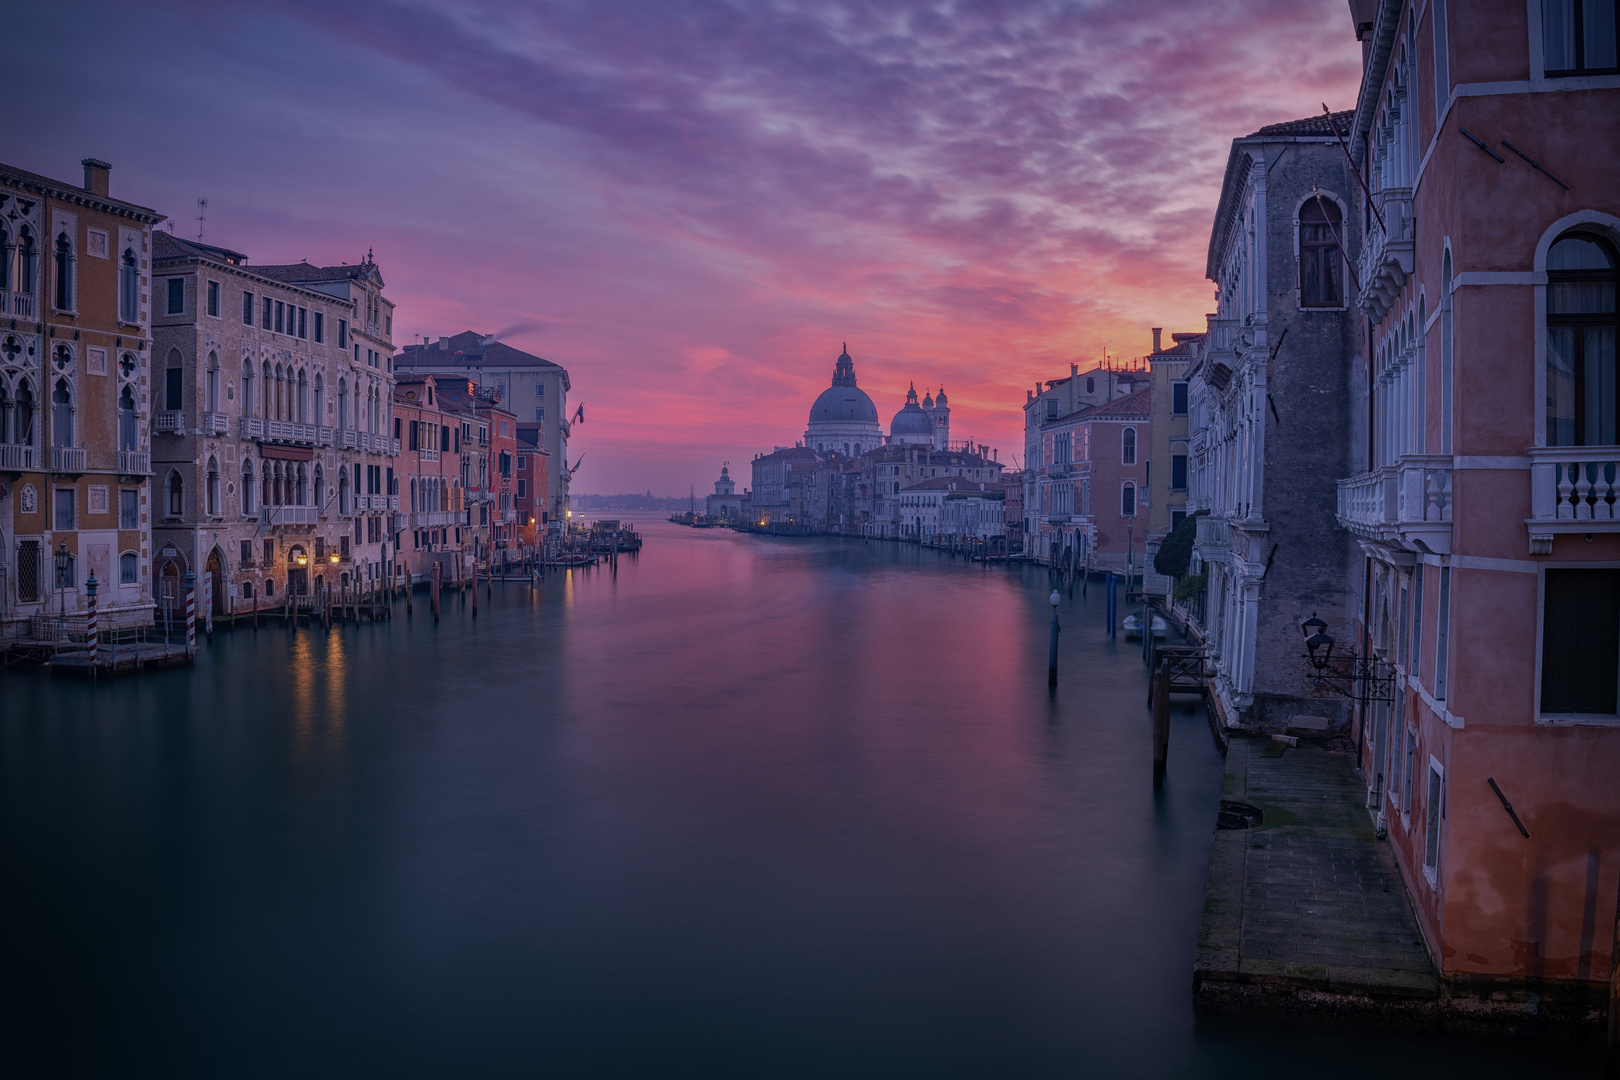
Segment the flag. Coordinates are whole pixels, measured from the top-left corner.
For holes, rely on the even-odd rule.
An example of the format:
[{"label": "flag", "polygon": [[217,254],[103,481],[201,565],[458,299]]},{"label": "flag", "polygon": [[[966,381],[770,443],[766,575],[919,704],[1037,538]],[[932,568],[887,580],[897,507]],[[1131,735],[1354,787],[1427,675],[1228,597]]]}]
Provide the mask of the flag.
[{"label": "flag", "polygon": [[575,421],[577,423],[583,423],[584,419],[583,410],[583,404],[580,404],[576,412]]}]

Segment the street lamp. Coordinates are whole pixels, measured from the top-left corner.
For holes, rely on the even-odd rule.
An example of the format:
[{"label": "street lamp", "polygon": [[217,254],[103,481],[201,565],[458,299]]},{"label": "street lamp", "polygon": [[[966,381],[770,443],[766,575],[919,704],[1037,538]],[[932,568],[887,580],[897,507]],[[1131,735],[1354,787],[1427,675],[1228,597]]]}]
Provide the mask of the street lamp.
[{"label": "street lamp", "polygon": [[1393,676],[1386,664],[1375,656],[1361,657],[1353,650],[1346,656],[1334,657],[1335,638],[1326,632],[1327,624],[1314,613],[1300,625],[1307,650],[1306,659],[1312,670],[1308,676],[1317,690],[1324,690],[1360,703],[1387,702],[1393,700]]},{"label": "street lamp", "polygon": [[1301,630],[1305,636],[1309,662],[1318,672],[1326,670],[1330,662],[1336,639],[1326,633],[1327,623],[1313,612],[1312,617],[1302,623]]},{"label": "street lamp", "polygon": [[57,551],[54,556],[54,561],[57,587],[61,594],[61,605],[62,615],[65,621],[65,614],[66,592],[69,586],[68,576],[73,556],[66,548],[65,542],[61,542]]}]

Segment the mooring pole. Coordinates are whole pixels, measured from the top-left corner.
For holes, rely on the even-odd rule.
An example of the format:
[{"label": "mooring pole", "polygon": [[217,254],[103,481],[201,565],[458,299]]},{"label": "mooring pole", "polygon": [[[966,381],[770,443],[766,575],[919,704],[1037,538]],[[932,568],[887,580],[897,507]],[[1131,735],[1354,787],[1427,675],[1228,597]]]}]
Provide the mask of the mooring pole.
[{"label": "mooring pole", "polygon": [[431,575],[431,583],[430,606],[434,623],[439,622],[441,602],[440,594],[442,579],[442,563],[436,560],[433,564]]},{"label": "mooring pole", "polygon": [[1160,664],[1155,676],[1155,688],[1153,708],[1153,789],[1160,790],[1163,786],[1166,769],[1169,728],[1169,710],[1170,676],[1169,664]]},{"label": "mooring pole", "polygon": [[89,675],[95,678],[99,649],[99,641],[97,611],[97,592],[99,584],[92,570],[85,583],[87,595],[87,646],[89,661]]},{"label": "mooring pole", "polygon": [[1050,687],[1055,687],[1057,683],[1057,672],[1058,638],[1060,631],[1057,609],[1061,599],[1059,592],[1054,589],[1050,595],[1049,602],[1053,608],[1050,622],[1049,637],[1049,678],[1048,683]]},{"label": "mooring pole", "polygon": [[186,647],[188,657],[194,657],[195,650],[195,571],[188,570],[185,578],[186,598]]}]

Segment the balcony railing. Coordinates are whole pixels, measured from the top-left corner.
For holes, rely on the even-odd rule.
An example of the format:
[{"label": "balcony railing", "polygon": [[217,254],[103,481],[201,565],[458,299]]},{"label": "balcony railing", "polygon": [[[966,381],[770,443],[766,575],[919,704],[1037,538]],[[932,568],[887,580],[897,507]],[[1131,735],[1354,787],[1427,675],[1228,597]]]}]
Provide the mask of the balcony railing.
[{"label": "balcony railing", "polygon": [[0,293],[0,302],[4,302],[5,310],[0,313],[20,318],[33,318],[35,314],[35,300],[32,293],[9,291]]},{"label": "balcony railing", "polygon": [[409,528],[423,528],[447,526],[451,526],[464,523],[464,513],[456,511],[429,511],[425,512],[414,512],[409,515]]},{"label": "balcony railing", "polygon": [[153,423],[153,430],[158,433],[171,434],[182,434],[185,429],[185,416],[183,411],[162,411],[155,415]]},{"label": "balcony railing", "polygon": [[341,428],[336,431],[337,445],[339,449],[357,449],[359,445],[360,434],[352,429]]},{"label": "balcony railing", "polygon": [[333,445],[334,441],[334,429],[326,426],[320,426],[317,430],[317,445],[329,447]]},{"label": "balcony railing", "polygon": [[417,451],[420,460],[424,462],[436,462],[440,460],[440,451],[436,449],[430,449],[422,448]]},{"label": "balcony railing", "polygon": [[264,438],[267,430],[267,421],[261,418],[244,416],[239,419],[239,436],[245,438],[255,438],[260,439]]},{"label": "balcony railing", "polygon": [[1543,447],[1529,449],[1531,484],[1531,516],[1525,520],[1530,532],[1530,550],[1532,554],[1550,554],[1554,535],[1558,533],[1614,533],[1620,531],[1620,446],[1599,447]]},{"label": "balcony railing", "polygon": [[127,476],[142,475],[152,475],[150,451],[120,450],[117,455],[119,473]]},{"label": "balcony railing", "polygon": [[1388,311],[1414,269],[1415,238],[1412,192],[1404,188],[1390,188],[1375,194],[1372,199],[1382,218],[1383,228],[1375,218],[1365,235],[1357,273],[1361,290],[1358,306],[1376,322]]},{"label": "balcony railing", "polygon": [[205,412],[202,417],[202,432],[206,435],[217,435],[222,436],[227,434],[229,429],[228,417],[224,414],[220,413]]},{"label": "balcony railing", "polygon": [[278,505],[263,508],[263,512],[271,524],[277,525],[300,524],[316,524],[319,514],[319,507],[310,506]]},{"label": "balcony railing", "polygon": [[1223,558],[1230,553],[1231,539],[1231,525],[1226,519],[1201,514],[1196,520],[1195,533],[1195,542],[1206,560]]},{"label": "balcony railing", "polygon": [[1453,478],[1450,456],[1410,455],[1398,459],[1397,463],[1339,481],[1337,517],[1342,525],[1357,536],[1410,550],[1420,549],[1441,555],[1451,552]]},{"label": "balcony railing", "polygon": [[34,447],[27,445],[14,445],[6,444],[0,446],[0,469],[17,471],[33,469],[35,460]]},{"label": "balcony railing", "polygon": [[313,445],[316,440],[316,425],[285,421],[265,420],[267,430],[266,437],[274,441],[299,443]]},{"label": "balcony railing", "polygon": [[87,450],[83,448],[54,447],[50,449],[50,467],[53,472],[68,473],[83,473],[87,467]]}]

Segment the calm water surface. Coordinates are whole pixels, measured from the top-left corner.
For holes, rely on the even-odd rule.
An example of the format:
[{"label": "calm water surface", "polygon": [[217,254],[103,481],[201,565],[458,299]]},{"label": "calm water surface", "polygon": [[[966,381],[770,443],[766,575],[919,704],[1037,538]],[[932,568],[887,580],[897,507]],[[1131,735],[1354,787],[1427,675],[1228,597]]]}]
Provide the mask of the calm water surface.
[{"label": "calm water surface", "polygon": [[418,595],[414,618],[339,630],[220,633],[194,669],[89,687],[29,674],[0,677],[0,910],[6,927],[4,1048],[11,1075],[328,1076],[1134,1076],[1353,1077],[1394,1065],[1481,1077],[1533,1075],[1550,1064],[1520,1048],[1196,1021],[1190,1005],[1190,971],[1221,771],[1202,715],[1175,712],[1167,789],[1151,792],[1146,677],[1135,646],[1105,638],[1100,589],[1065,603],[1061,687],[1045,688],[1046,578],[1040,571],[976,567],[910,548],[828,540],[776,540],[648,522],[646,552],[618,568],[551,576],[539,589],[499,585],[477,614],[453,600],[436,627]]}]

